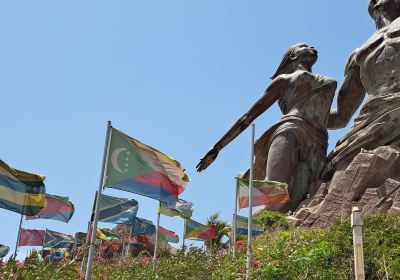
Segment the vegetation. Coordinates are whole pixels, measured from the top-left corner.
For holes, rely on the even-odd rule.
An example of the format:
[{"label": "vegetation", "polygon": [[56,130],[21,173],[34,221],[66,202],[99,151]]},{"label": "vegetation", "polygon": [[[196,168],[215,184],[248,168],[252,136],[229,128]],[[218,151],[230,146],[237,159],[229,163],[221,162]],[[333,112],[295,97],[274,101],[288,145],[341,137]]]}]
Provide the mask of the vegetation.
[{"label": "vegetation", "polygon": [[226,240],[228,240],[231,229],[231,228],[228,222],[224,221],[220,218],[220,212],[216,212],[211,215],[207,220],[207,226],[216,225],[216,238],[214,239],[210,239],[205,241],[205,243],[210,252],[217,252],[222,249],[228,249],[229,245],[229,241]]},{"label": "vegetation", "polygon": [[[266,233],[257,238],[254,247],[254,259],[252,263],[253,279],[354,279],[353,262],[352,235],[349,221],[339,222],[327,229],[312,229],[290,228],[285,221],[285,216],[274,213],[266,213],[257,218],[263,222],[266,228]],[[243,279],[246,260],[246,249],[244,241],[239,241],[238,259],[233,261],[229,254],[211,256],[207,253],[197,248],[189,248],[186,253],[181,251],[168,257],[160,257],[157,266],[157,274],[152,271],[151,257],[145,253],[141,253],[137,258],[132,258],[109,260],[98,259],[95,263],[92,279],[180,279],[191,279],[195,280],[212,279],[230,280]],[[364,228],[364,246],[366,279],[400,279],[400,217],[391,215],[378,215],[365,219]],[[79,272],[80,262],[67,259],[57,263],[48,263],[41,261],[34,252],[23,264],[12,259],[0,264],[0,279],[84,279]]]}]

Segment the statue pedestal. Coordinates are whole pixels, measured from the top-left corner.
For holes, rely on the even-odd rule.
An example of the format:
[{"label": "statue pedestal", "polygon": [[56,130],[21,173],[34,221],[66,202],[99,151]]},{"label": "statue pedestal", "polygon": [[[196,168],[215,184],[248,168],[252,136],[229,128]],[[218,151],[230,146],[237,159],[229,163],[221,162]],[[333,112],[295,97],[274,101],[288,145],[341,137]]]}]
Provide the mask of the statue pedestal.
[{"label": "statue pedestal", "polygon": [[289,217],[289,221],[292,225],[310,227],[325,227],[330,225],[336,220],[343,220],[350,217],[352,207],[357,206],[364,212],[370,214],[380,212],[400,213],[400,146],[382,146],[372,151],[362,150],[347,167],[336,171],[330,181],[321,184],[317,192],[313,197],[302,202],[293,215]]}]

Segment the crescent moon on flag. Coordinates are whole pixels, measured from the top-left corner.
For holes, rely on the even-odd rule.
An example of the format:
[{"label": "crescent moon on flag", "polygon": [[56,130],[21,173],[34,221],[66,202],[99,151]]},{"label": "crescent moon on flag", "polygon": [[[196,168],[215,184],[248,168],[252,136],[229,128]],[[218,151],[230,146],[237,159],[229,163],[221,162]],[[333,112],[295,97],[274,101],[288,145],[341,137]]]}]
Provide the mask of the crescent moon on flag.
[{"label": "crescent moon on flag", "polygon": [[117,171],[121,173],[126,173],[123,170],[122,171],[118,165],[118,157],[120,153],[128,149],[124,148],[118,148],[114,150],[111,156],[111,161],[113,168]]}]

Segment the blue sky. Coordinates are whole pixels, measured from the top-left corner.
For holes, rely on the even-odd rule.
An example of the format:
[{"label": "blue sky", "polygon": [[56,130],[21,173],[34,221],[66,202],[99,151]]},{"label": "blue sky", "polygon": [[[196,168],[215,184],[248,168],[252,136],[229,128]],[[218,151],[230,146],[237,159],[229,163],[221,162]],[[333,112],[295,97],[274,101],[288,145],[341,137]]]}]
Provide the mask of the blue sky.
[{"label": "blue sky", "polygon": [[[222,151],[212,166],[200,174],[195,172],[195,167],[201,157],[251,105],[261,94],[269,82],[268,77],[275,71],[285,49],[298,42],[306,42],[319,50],[319,59],[313,71],[337,79],[341,84],[345,64],[350,53],[373,33],[374,25],[367,12],[367,0],[251,1],[227,0],[177,1],[49,1],[4,1],[0,3],[0,31],[2,42],[0,46],[0,89],[2,97],[2,130],[0,158],[16,168],[47,175],[46,186],[48,193],[70,197],[76,208],[75,215],[68,224],[49,220],[25,221],[23,227],[41,229],[47,228],[68,233],[86,230],[94,193],[98,185],[107,119],[112,121],[115,127],[179,160],[186,169],[192,180],[181,197],[195,204],[194,219],[203,223],[212,212],[221,211],[222,219],[231,220],[234,201],[234,177],[240,171],[247,169],[249,161],[250,130],[246,131]],[[0,209],[1,243],[14,248],[19,220],[19,214]],[[137,199],[140,203],[138,216],[156,221],[157,201],[115,190],[106,190],[106,194]],[[257,136],[281,117],[278,107],[274,106],[255,121]],[[183,227],[182,219],[161,217],[161,225],[182,235]],[[330,132],[330,150],[348,128]],[[20,248],[22,255],[32,248]]]}]

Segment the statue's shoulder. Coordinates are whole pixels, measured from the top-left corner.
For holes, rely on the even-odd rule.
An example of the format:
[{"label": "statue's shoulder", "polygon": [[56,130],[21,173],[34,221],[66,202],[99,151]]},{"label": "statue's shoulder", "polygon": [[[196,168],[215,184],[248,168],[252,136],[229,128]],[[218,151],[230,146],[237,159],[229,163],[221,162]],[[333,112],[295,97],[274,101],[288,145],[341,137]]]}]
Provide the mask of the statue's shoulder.
[{"label": "statue's shoulder", "polygon": [[357,60],[359,56],[360,50],[360,48],[356,48],[351,54],[346,63],[345,70],[345,74],[347,73],[353,69],[357,67],[358,67],[358,62]]},{"label": "statue's shoulder", "polygon": [[303,70],[295,70],[291,75],[292,80],[296,80],[297,83],[302,82],[308,82],[310,81],[319,79],[318,74],[315,74],[311,72]]}]

